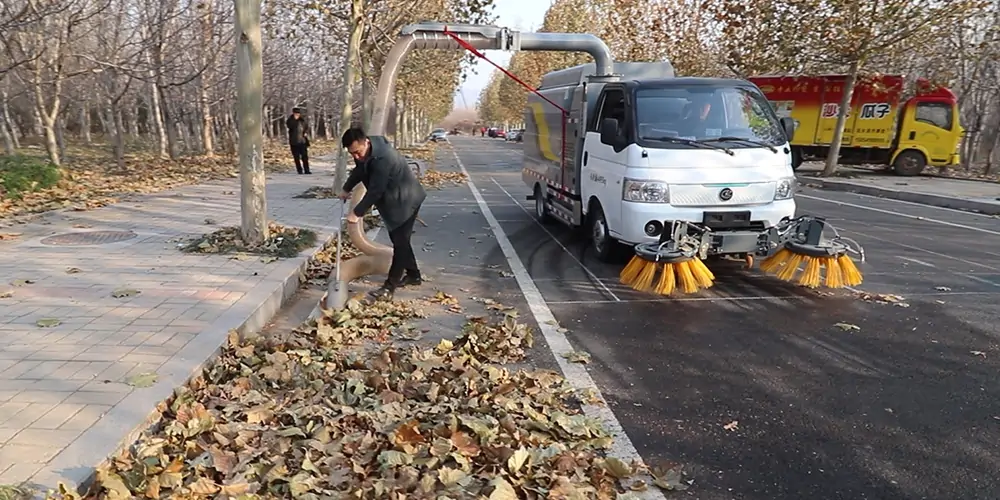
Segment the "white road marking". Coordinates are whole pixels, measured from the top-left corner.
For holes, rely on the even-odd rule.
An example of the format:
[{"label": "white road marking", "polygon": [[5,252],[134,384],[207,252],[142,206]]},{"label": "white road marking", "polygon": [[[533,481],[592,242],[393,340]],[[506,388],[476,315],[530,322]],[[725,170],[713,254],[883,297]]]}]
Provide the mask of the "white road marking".
[{"label": "white road marking", "polygon": [[971,274],[961,274],[965,277],[978,282],[996,287],[1000,287],[1000,284]]},{"label": "white road marking", "polygon": [[[583,404],[583,410],[587,415],[600,421],[614,439],[608,454],[628,463],[632,461],[643,464],[643,460],[627,435],[590,375],[582,365],[568,362],[564,356],[574,351],[566,336],[558,331],[557,322],[540,291],[534,283],[509,240],[480,193],[456,151],[452,150],[459,167],[469,180],[467,182],[492,230],[534,318],[561,371],[568,382],[574,389],[591,391],[604,405]],[[666,500],[665,496],[654,485],[637,496],[653,500]],[[646,483],[651,485],[651,478],[645,477]]]},{"label": "white road marking", "polygon": [[919,264],[925,266],[933,268],[937,267],[932,264],[916,259],[908,257],[901,256],[897,256],[899,259]]},{"label": "white road marking", "polygon": [[[627,298],[618,302],[624,303],[656,303],[663,302],[667,303],[684,302],[733,302],[750,301],[773,300],[798,300],[817,299],[821,296],[807,296],[789,295],[787,296],[745,296],[723,297],[669,297],[642,299],[631,299]],[[571,305],[600,304],[615,304],[615,301],[607,300],[570,300],[568,301],[549,301],[548,304],[553,305]]]},{"label": "white road marking", "polygon": [[[961,258],[933,251],[923,248],[898,242],[893,240],[877,237],[869,234],[854,230],[841,230],[842,233],[851,233],[887,243],[941,257],[961,262],[966,264],[975,266],[1000,272],[1000,268],[995,267]],[[952,272],[951,274],[960,275],[959,273]]]},{"label": "white road marking", "polygon": [[[613,300],[620,301],[620,299],[592,272],[574,255],[546,228],[538,221],[523,207],[520,208],[531,218],[531,220],[540,228],[568,255],[580,266],[592,281],[599,285]],[[516,202],[511,194],[501,185],[497,181],[491,177],[491,179],[497,187],[503,191],[512,201]]]},{"label": "white road marking", "polygon": [[[881,213],[948,226],[998,236],[1000,236],[1000,232],[985,229],[972,226],[919,216],[899,212],[860,205],[842,201],[801,194],[795,196],[818,201],[821,201],[844,206]],[[966,215],[976,215],[969,212],[960,212]],[[925,207],[930,207],[929,205],[919,205]],[[882,198],[876,198],[880,200],[885,200]],[[900,200],[890,200],[894,202]],[[933,208],[942,208],[940,207],[931,207]]]},{"label": "white road marking", "polygon": [[[964,215],[985,218],[993,218],[993,216],[985,214],[947,207],[943,207],[910,201],[883,197],[848,191],[835,191],[848,195],[881,201],[908,205],[932,209],[942,211],[946,211]],[[808,188],[817,191],[824,191],[823,188],[816,188]],[[819,198],[825,201],[836,201],[824,198]],[[829,192],[830,190],[825,190]]]}]

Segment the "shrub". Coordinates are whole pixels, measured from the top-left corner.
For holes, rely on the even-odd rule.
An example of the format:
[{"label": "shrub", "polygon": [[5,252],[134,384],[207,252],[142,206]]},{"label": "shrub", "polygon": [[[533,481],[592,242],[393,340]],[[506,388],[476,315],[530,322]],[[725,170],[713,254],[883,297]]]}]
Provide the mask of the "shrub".
[{"label": "shrub", "polygon": [[41,190],[54,186],[61,178],[61,172],[59,168],[46,160],[39,158],[19,155],[0,156],[0,196],[18,199],[24,194]]}]

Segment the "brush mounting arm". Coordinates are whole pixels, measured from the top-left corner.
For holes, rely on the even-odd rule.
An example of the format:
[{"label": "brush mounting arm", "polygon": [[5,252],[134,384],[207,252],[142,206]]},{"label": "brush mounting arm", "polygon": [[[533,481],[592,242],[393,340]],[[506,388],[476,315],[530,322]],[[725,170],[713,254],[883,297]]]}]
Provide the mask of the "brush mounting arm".
[{"label": "brush mounting arm", "polygon": [[858,256],[861,262],[865,262],[865,252],[862,246],[854,240],[840,235],[838,230],[830,223],[822,217],[804,215],[779,224],[770,230],[768,240],[761,250],[764,255],[768,254],[771,250],[787,246],[793,251],[818,256],[834,256],[848,253],[852,253]]}]

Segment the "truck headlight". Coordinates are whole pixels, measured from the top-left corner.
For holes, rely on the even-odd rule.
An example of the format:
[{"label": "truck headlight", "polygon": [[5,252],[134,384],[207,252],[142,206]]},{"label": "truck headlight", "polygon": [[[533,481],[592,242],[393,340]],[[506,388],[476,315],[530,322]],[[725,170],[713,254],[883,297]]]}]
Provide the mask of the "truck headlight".
[{"label": "truck headlight", "polygon": [[625,179],[623,185],[623,192],[622,199],[625,201],[647,203],[669,203],[669,191],[668,184],[662,182],[641,180]]},{"label": "truck headlight", "polygon": [[794,195],[795,187],[797,182],[796,178],[792,177],[779,180],[776,185],[774,200],[783,200],[792,198]]}]

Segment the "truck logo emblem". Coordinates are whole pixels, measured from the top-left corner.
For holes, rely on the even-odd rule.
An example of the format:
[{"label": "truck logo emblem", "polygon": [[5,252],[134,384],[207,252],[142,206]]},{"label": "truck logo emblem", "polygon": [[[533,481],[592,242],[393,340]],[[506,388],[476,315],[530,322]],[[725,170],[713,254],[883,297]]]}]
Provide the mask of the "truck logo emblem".
[{"label": "truck logo emblem", "polygon": [[719,192],[719,196],[720,200],[725,201],[729,201],[733,196],[733,191],[729,188],[724,188]]}]

